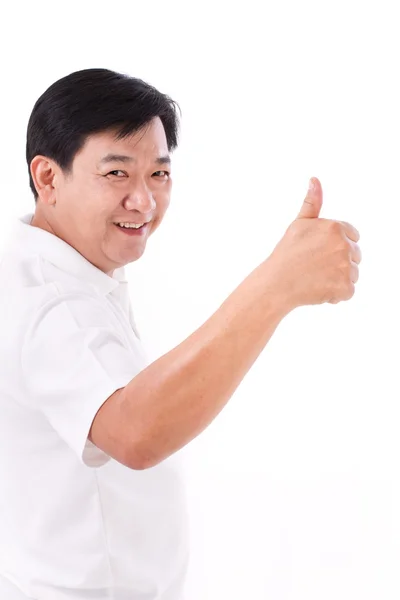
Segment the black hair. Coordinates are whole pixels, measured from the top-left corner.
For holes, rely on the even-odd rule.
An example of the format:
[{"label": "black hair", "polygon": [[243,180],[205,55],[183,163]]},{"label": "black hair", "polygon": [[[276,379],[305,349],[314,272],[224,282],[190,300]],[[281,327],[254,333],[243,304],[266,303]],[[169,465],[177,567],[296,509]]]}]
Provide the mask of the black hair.
[{"label": "black hair", "polygon": [[55,161],[66,174],[71,170],[74,157],[83,146],[88,136],[92,134],[110,130],[116,130],[116,139],[122,139],[142,129],[155,117],[159,117],[164,127],[169,151],[173,151],[177,147],[179,126],[178,105],[170,98],[142,80],[106,69],[94,68],[74,72],[53,83],[37,100],[31,113],[27,129],[26,157],[29,171],[30,186],[36,201],[37,193],[30,171],[30,163],[36,155],[43,155]]}]

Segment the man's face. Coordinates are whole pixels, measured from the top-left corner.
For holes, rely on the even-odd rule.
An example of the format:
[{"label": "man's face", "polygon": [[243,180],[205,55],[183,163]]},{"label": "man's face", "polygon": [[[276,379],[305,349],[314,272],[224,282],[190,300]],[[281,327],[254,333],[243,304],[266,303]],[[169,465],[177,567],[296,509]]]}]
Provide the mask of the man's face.
[{"label": "man's face", "polygon": [[[169,153],[164,129],[160,119],[156,118],[143,130],[123,140],[115,141],[115,134],[108,132],[96,134],[89,137],[84,146],[74,159],[71,173],[66,176],[59,170],[53,182],[56,202],[54,207],[49,207],[52,230],[99,268],[108,273],[119,267],[136,260],[143,254],[148,237],[159,225],[169,205],[171,188]],[[136,230],[131,225],[143,225]],[[125,224],[131,224],[129,229]]]}]

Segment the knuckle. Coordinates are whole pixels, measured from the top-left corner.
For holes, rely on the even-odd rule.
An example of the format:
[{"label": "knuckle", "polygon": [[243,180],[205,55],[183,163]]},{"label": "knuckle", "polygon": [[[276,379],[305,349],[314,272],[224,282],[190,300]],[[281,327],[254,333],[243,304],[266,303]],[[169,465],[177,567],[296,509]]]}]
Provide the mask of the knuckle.
[{"label": "knuckle", "polygon": [[335,276],[332,283],[333,283],[332,287],[335,295],[342,299],[346,298],[348,294],[353,288],[353,270],[349,258],[347,257],[342,260],[338,265]]},{"label": "knuckle", "polygon": [[344,284],[344,286],[342,291],[344,299],[347,300],[353,297],[353,296],[355,292],[355,285],[351,279]]},{"label": "knuckle", "polygon": [[344,251],[342,252],[346,252],[348,256],[350,256],[352,251],[352,244],[350,240],[346,237],[341,237],[340,244],[340,248]]},{"label": "knuckle", "polygon": [[343,268],[343,272],[346,279],[347,280],[351,280],[352,270],[352,266],[350,260],[349,260]]},{"label": "knuckle", "polygon": [[338,267],[341,272],[346,272],[350,270],[351,264],[351,253],[350,249],[346,244],[345,246],[341,246],[337,254],[337,263]]},{"label": "knuckle", "polygon": [[328,302],[332,304],[337,304],[343,301],[348,301],[354,296],[355,292],[355,284],[351,281],[341,285],[339,284],[332,290],[331,294],[331,298]]},{"label": "knuckle", "polygon": [[290,237],[295,236],[296,236],[302,224],[301,222],[295,221],[289,225],[289,226],[286,231],[286,235]]},{"label": "knuckle", "polygon": [[338,235],[342,236],[342,232],[343,230],[342,225],[337,221],[333,221],[333,220],[328,222],[328,228],[331,234],[338,236]]},{"label": "knuckle", "polygon": [[343,281],[345,286],[349,285],[352,281],[352,270],[350,262],[343,270],[342,272],[343,274]]},{"label": "knuckle", "polygon": [[354,296],[355,292],[355,286],[353,282],[351,282],[348,287],[347,294],[347,300],[351,299]]}]

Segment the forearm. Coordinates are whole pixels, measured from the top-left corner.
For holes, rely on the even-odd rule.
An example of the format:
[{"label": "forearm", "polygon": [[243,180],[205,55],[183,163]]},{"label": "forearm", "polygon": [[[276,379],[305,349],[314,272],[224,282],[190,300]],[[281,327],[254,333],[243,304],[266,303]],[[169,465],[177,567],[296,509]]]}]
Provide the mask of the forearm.
[{"label": "forearm", "polygon": [[265,266],[261,266],[250,274],[228,298],[209,320],[178,346],[154,362],[137,376],[124,388],[123,407],[125,423],[130,424],[136,461],[145,466],[153,466],[184,446],[205,429],[223,408],[273,334],[280,322],[289,311],[286,302],[271,279],[271,285],[266,284]]}]

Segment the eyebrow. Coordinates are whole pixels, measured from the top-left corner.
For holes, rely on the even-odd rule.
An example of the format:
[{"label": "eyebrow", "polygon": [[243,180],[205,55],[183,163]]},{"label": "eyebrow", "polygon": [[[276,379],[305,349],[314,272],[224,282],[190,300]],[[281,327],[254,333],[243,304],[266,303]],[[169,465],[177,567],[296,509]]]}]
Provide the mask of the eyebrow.
[{"label": "eyebrow", "polygon": [[[118,162],[126,163],[131,162],[135,162],[135,158],[131,156],[109,153],[100,160],[99,164],[104,165],[113,162],[113,163]],[[171,164],[171,159],[169,155],[166,155],[155,158],[155,163],[159,165]]]}]

